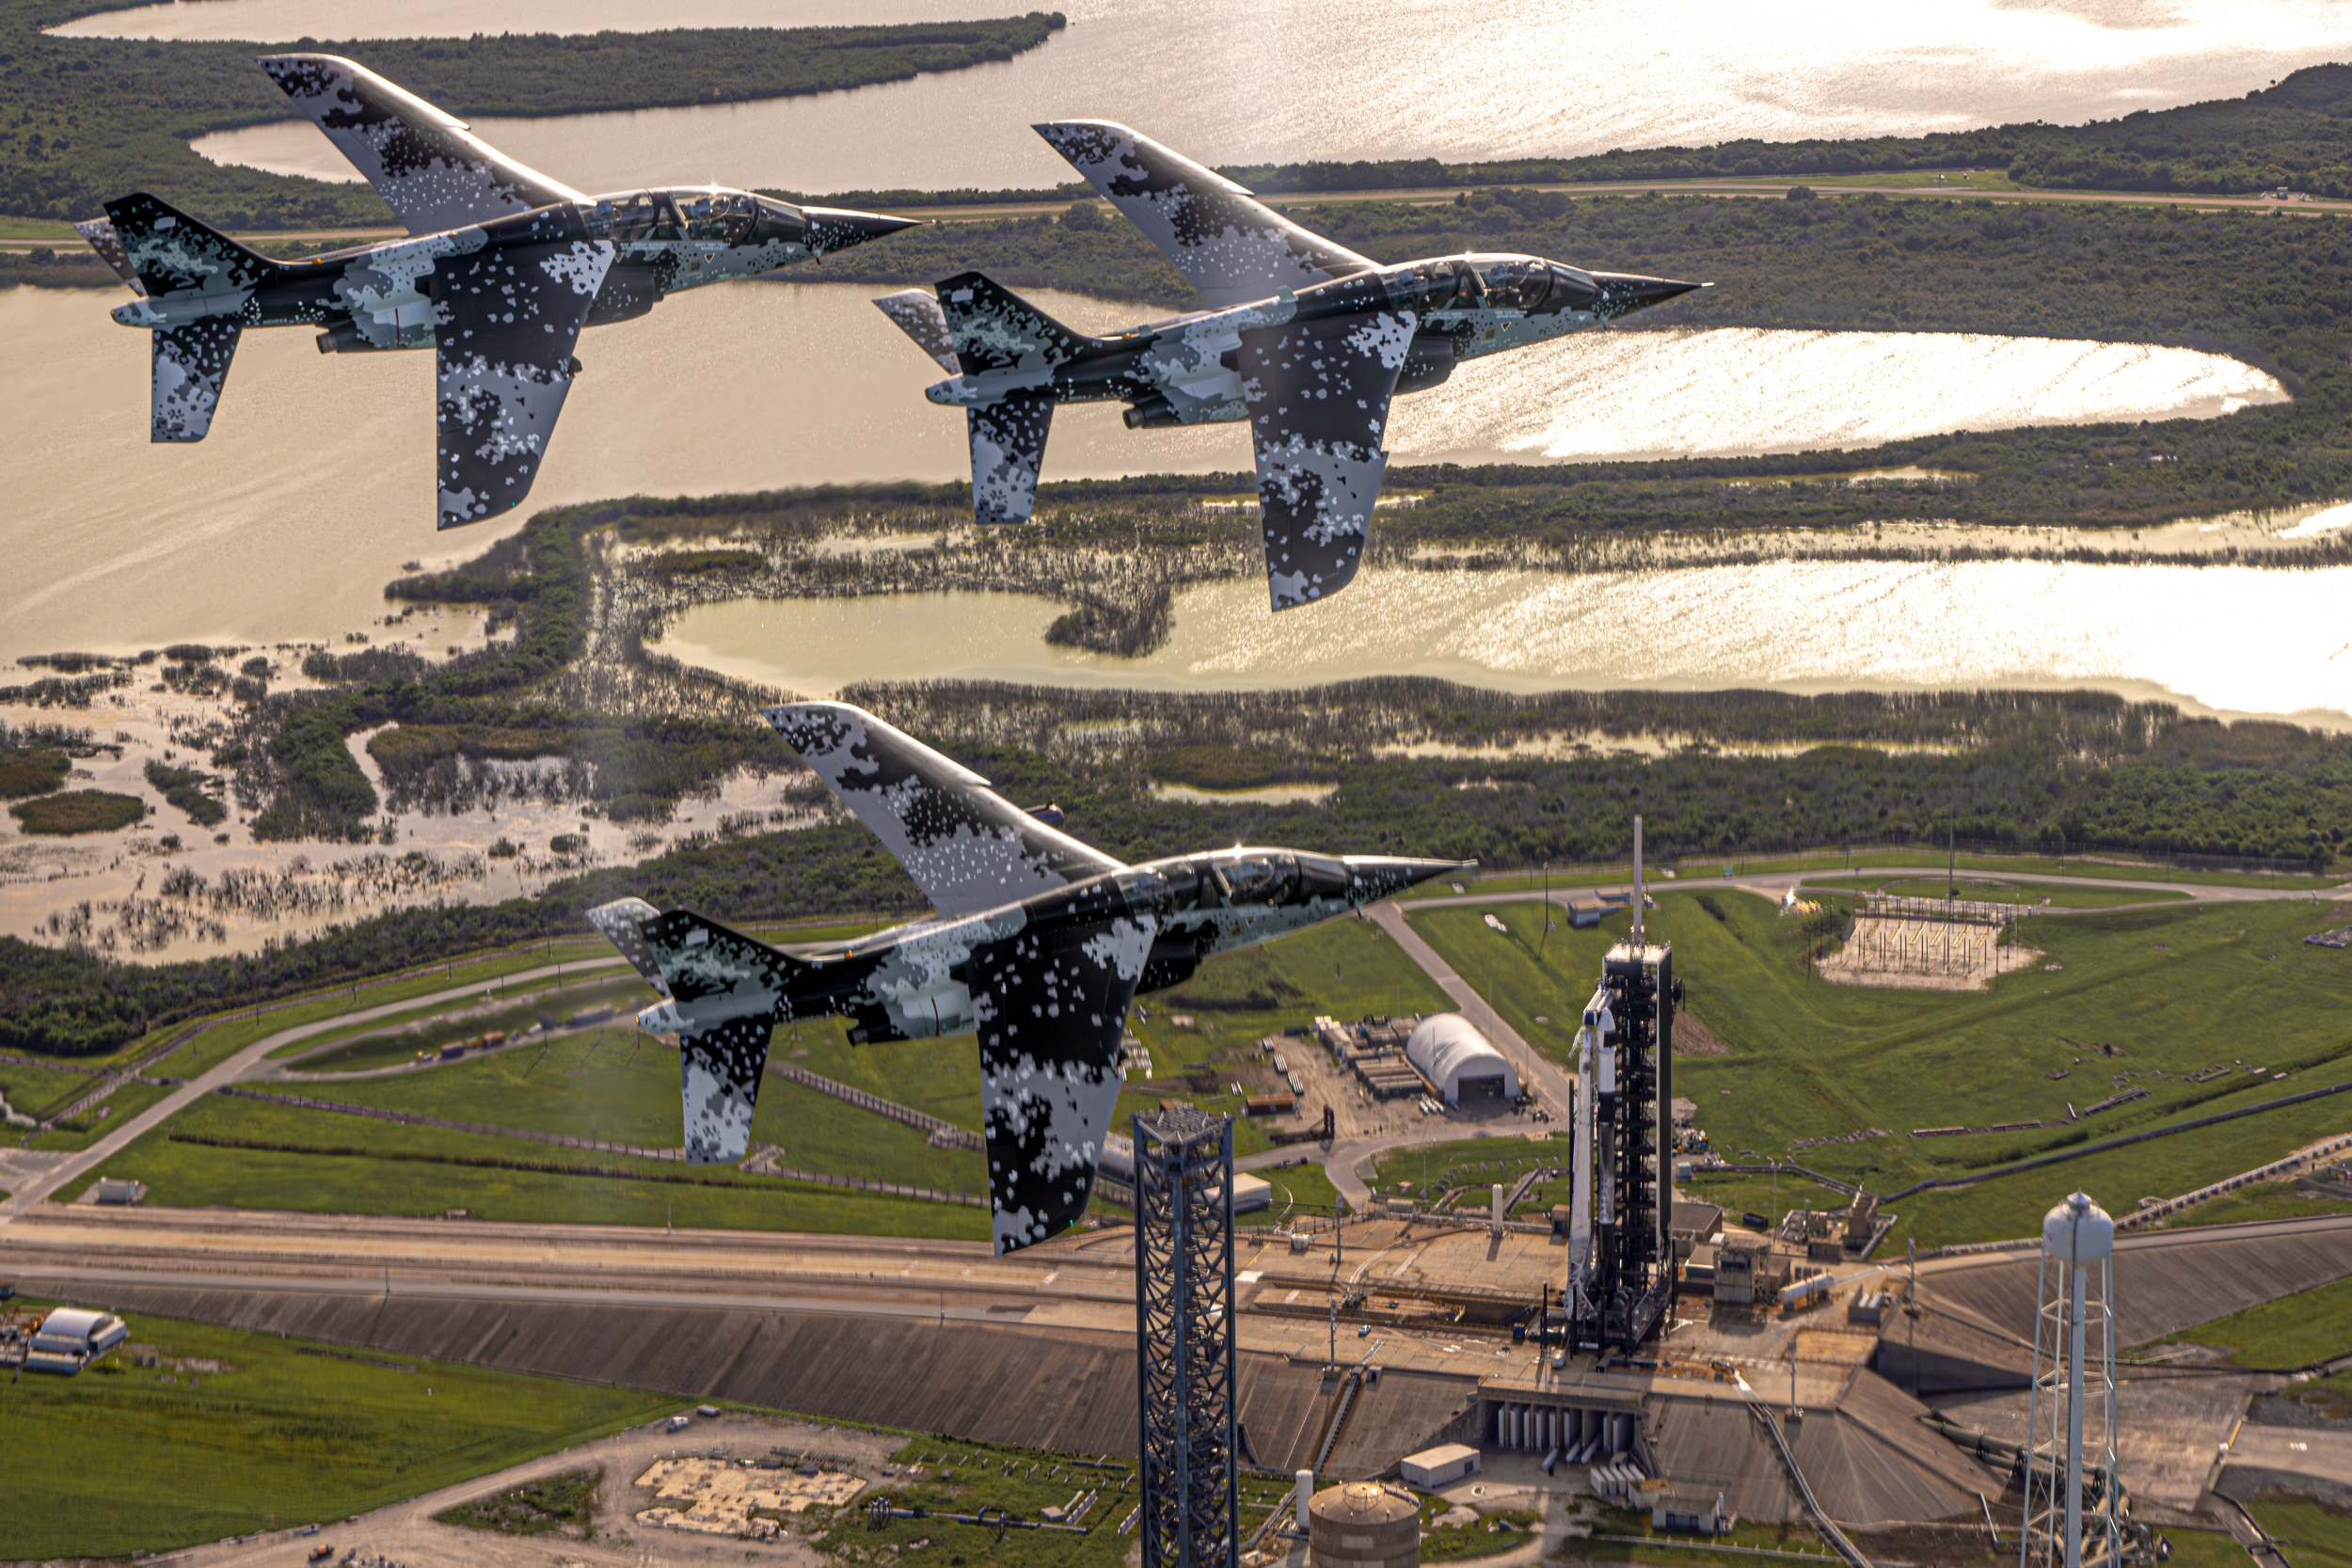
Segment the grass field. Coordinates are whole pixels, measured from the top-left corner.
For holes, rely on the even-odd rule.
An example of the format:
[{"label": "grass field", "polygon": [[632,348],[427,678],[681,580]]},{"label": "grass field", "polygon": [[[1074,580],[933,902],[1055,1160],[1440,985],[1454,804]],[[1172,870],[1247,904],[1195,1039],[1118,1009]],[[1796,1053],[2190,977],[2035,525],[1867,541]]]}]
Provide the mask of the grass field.
[{"label": "grass field", "polygon": [[[1958,855],[1958,871],[2201,885],[2253,887],[2295,891],[2326,890],[2352,880],[2352,871],[2320,876],[2178,869],[2119,856],[2113,861],[2065,860],[2042,855]],[[1674,880],[1695,878],[1745,877],[1799,871],[1832,882],[1846,874],[1850,862],[1835,852],[1776,857],[1737,857],[1727,860],[1684,860],[1666,864],[1651,863],[1646,874],[1650,892],[1663,892]],[[1945,854],[1924,850],[1855,850],[1851,864],[1871,867],[1916,867],[1941,872],[1948,865]],[[1554,889],[1630,883],[1630,862],[1620,865],[1549,872],[1548,885]],[[1542,874],[1515,873],[1463,880],[1466,888],[1474,893],[1537,891],[1548,882]],[[1406,902],[1452,895],[1451,879],[1439,879],[1399,895]]]},{"label": "grass field", "polygon": [[2168,1528],[2160,1533],[2170,1544],[2172,1549],[2167,1568],[2244,1568],[2250,1560],[2249,1554],[2226,1531],[2196,1529]]},{"label": "grass field", "polygon": [[[417,1127],[253,1101],[211,1096],[135,1142],[91,1175],[128,1176],[149,1184],[151,1205],[223,1205],[330,1213],[430,1215],[462,1208],[477,1218],[515,1221],[696,1227],[978,1238],[988,1235],[986,1211],[726,1171],[696,1171],[677,1164],[436,1128]],[[826,1099],[879,1145],[908,1138],[925,1155],[979,1164],[978,1156],[930,1149],[913,1131]],[[603,1126],[605,1086],[590,1082],[566,1099],[604,1137],[643,1130],[623,1112],[617,1129]],[[640,1172],[643,1179],[489,1168],[435,1162],[482,1158]],[[170,1133],[292,1145],[304,1149],[366,1149],[366,1154],[278,1151],[172,1141]],[[923,1184],[910,1153],[876,1180]],[[668,1145],[679,1139],[677,1091],[674,1076],[666,1084]],[[659,1179],[703,1176],[737,1185],[697,1185]],[[779,1083],[763,1094],[762,1116],[771,1113]]]},{"label": "grass field", "polygon": [[[38,1136],[29,1147],[43,1150],[78,1152],[174,1092],[173,1086],[159,1084],[127,1083],[117,1087],[105,1101],[68,1122]],[[83,1080],[86,1088],[95,1085],[90,1080]]]},{"label": "grass field", "polygon": [[[1138,1537],[1117,1528],[1140,1499],[1133,1465],[1104,1467],[1073,1464],[1073,1456],[920,1435],[893,1456],[903,1465],[920,1467],[923,1473],[882,1482],[859,1498],[886,1497],[895,1506],[975,1514],[989,1507],[1034,1520],[1044,1506],[1069,1507],[1087,1490],[1100,1493],[1083,1520],[1088,1534],[1015,1530],[999,1545],[993,1529],[936,1518],[893,1518],[870,1530],[866,1522],[827,1531],[816,1548],[838,1560],[866,1562],[936,1559],[1026,1568],[1115,1568],[1132,1554]],[[1241,1528],[1246,1535],[1287,1499],[1291,1483],[1286,1480],[1244,1472],[1238,1481]],[[928,1540],[929,1549],[912,1556]]]},{"label": "grass field", "polygon": [[2256,1183],[2204,1201],[2157,1224],[2158,1228],[2238,1223],[2352,1212],[2352,1201],[2308,1197],[2299,1192],[2294,1180]]},{"label": "grass field", "polygon": [[2247,1504],[2265,1532],[2279,1539],[2295,1568],[2352,1568],[2352,1513],[2307,1498],[2272,1497]]},{"label": "grass field", "polygon": [[0,1095],[20,1114],[40,1119],[95,1087],[97,1080],[89,1075],[0,1062]]},{"label": "grass field", "polygon": [[[1694,1101],[1715,1148],[1732,1158],[1788,1160],[1884,1192],[2352,1079],[2352,960],[2299,941],[2328,917],[2294,902],[2090,914],[2036,923],[2030,940],[2060,969],[2006,974],[1987,992],[1938,993],[1832,986],[1809,974],[1801,926],[1750,895],[1666,893],[1647,923],[1652,939],[1672,941],[1689,1011],[1729,1049],[1729,1055],[1677,1057],[1672,1089]],[[1901,1231],[1927,1244],[2028,1234],[2048,1204],[2080,1183],[2120,1213],[2146,1196],[2169,1196],[2256,1165],[2345,1124],[2352,1103],[2321,1101],[1957,1191],[1917,1195],[1903,1201]],[[1628,915],[1614,912],[1597,928],[1554,931],[1539,953],[1534,921],[1515,922],[1500,936],[1468,908],[1416,912],[1414,926],[1536,1046],[1567,1064],[1575,1019]],[[2026,1132],[1913,1140],[1914,1127],[2052,1121],[2127,1087],[2145,1086],[2149,1097],[2070,1125]],[[2261,1038],[2282,1045],[2259,1078],[2240,1070],[2199,1086],[2184,1076],[2249,1048],[2233,1022],[2250,1015],[2271,1021]]]},{"label": "grass field", "polygon": [[1311,1162],[1307,1164],[1252,1172],[1272,1186],[1271,1202],[1268,1209],[1241,1216],[1237,1223],[1246,1226],[1282,1226],[1303,1213],[1330,1214],[1340,1197],[1324,1166]]},{"label": "grass field", "polygon": [[[2190,901],[2191,895],[2174,889],[2157,888],[2131,889],[2073,886],[2055,882],[1996,882],[1971,879],[1964,875],[1958,879],[1956,895],[1960,900],[2039,907],[2045,901],[2054,909],[2099,909],[2139,904]],[[1860,879],[1865,890],[1915,897],[1944,898],[1950,884],[1941,876],[1930,878]],[[1853,885],[1824,880],[1800,889],[1801,898],[1836,897],[1842,903],[1851,900]]]},{"label": "grass field", "polygon": [[2273,1369],[2295,1369],[2352,1351],[2352,1279],[2345,1279],[2266,1303],[2170,1336],[2167,1342],[2187,1342],[2230,1350],[2233,1364]]},{"label": "grass field", "polygon": [[131,1339],[172,1359],[225,1362],[219,1373],[134,1367],[122,1350],[77,1377],[28,1376],[0,1386],[0,1452],[43,1457],[43,1463],[17,1465],[0,1497],[0,1538],[12,1557],[35,1559],[149,1553],[266,1528],[337,1520],[615,1431],[676,1406],[675,1399],[428,1362],[405,1371],[296,1341],[134,1314]]},{"label": "grass field", "polygon": [[1474,1187],[1482,1194],[1496,1181],[1510,1186],[1530,1169],[1555,1164],[1568,1158],[1568,1146],[1505,1134],[1391,1150],[1381,1158],[1371,1185],[1381,1196],[1418,1196],[1432,1190]]},{"label": "grass field", "polygon": [[597,1007],[614,1007],[621,1015],[604,1026],[610,1030],[633,1029],[632,1014],[651,992],[640,977],[629,972],[585,985],[518,989],[512,1001],[500,994],[496,1006],[477,998],[470,1004],[421,1014],[399,1025],[373,1025],[299,1058],[295,1065],[305,1073],[333,1074],[400,1066],[416,1061],[420,1053],[436,1053],[445,1045],[460,1044],[492,1032],[520,1034],[546,1018],[561,1027],[575,1013]]}]

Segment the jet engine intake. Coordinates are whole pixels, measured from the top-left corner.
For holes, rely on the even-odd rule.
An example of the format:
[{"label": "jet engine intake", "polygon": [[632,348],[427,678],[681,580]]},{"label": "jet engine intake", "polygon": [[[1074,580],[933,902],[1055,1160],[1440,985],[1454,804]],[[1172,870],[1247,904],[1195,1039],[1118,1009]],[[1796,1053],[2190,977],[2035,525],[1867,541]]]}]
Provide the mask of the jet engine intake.
[{"label": "jet engine intake", "polygon": [[1412,339],[1395,388],[1397,393],[1414,392],[1438,386],[1449,378],[1457,361],[1454,341],[1449,334],[1423,334]]},{"label": "jet engine intake", "polygon": [[660,289],[652,265],[618,264],[609,267],[583,325],[594,326],[633,319],[650,311],[660,297]]}]

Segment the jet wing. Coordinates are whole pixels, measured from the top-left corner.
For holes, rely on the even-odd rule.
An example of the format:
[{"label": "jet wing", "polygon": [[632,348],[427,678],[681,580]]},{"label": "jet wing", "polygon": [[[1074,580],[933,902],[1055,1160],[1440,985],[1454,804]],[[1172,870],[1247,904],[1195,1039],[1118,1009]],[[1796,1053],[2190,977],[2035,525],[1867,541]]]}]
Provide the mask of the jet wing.
[{"label": "jet wing", "polygon": [[805,703],[770,708],[763,715],[852,813],[876,835],[943,913],[953,916],[977,912],[1122,868],[1120,863],[1043,823],[993,792],[986,780],[861,709],[838,703]]},{"label": "jet wing", "polygon": [[483,248],[437,260],[434,280],[437,372],[439,528],[456,527],[503,513],[526,499],[578,368],[572,351],[615,252],[610,242],[557,239]]},{"label": "jet wing", "polygon": [[1378,264],[1294,224],[1253,199],[1249,191],[1123,126],[1108,121],[1077,120],[1039,124],[1032,127],[1161,249],[1213,307],[1222,308],[1265,298],[1284,290],[1296,291],[1341,277],[1376,270]]},{"label": "jet wing", "polygon": [[258,62],[392,208],[411,235],[440,232],[552,204],[585,200],[583,194],[501,154],[469,134],[465,124],[349,59],[317,53],[261,56]]},{"label": "jet wing", "polygon": [[1347,585],[1358,570],[1388,455],[1380,446],[1391,396],[1415,329],[1412,313],[1370,310],[1241,333],[1239,366],[1256,454],[1265,556],[1272,607],[1277,612],[1324,597]]},{"label": "jet wing", "polygon": [[1156,921],[1118,918],[1037,933],[1023,932],[973,950],[971,990],[977,1026],[994,1244],[999,1255],[1049,1239],[1064,1230],[1085,1212],[1121,1084],[1118,1066],[1126,1015],[1156,930]]}]

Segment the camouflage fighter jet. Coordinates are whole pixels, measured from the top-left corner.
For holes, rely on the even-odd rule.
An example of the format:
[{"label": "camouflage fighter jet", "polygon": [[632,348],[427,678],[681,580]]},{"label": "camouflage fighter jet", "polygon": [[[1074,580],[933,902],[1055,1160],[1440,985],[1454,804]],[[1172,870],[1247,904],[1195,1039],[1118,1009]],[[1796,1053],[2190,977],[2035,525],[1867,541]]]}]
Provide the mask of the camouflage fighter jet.
[{"label": "camouflage fighter jet", "polygon": [[769,708],[764,716],[898,861],[940,911],[936,917],[798,954],[786,954],[686,910],[660,911],[634,897],[596,907],[589,917],[665,999],[639,1014],[641,1027],[679,1039],[687,1158],[701,1164],[743,1159],[773,1026],[832,1017],[850,1019],[851,1043],[930,1039],[977,1032],[995,1248],[1001,1254],[1053,1237],[1084,1212],[1116,1106],[1128,1006],[1136,995],[1182,983],[1207,956],[1252,944],[1355,911],[1469,863],[1237,847],[1127,865],[1057,830],[1057,811],[1015,807],[973,772],[859,708],[830,702]]},{"label": "camouflage fighter jet", "polygon": [[113,310],[116,322],[152,331],[151,441],[191,443],[206,436],[244,327],[310,325],[322,354],[433,348],[438,370],[438,526],[447,529],[506,513],[528,496],[580,361],[573,354],[581,328],[634,319],[675,292],[769,272],[914,226],[912,219],[796,205],[717,186],[633,191],[591,198],[501,155],[448,115],[353,62],[326,55],[278,55],[258,62],[391,205],[410,237],[284,263],[260,255],[142,192],[106,204],[106,217],[75,226],[141,298]]},{"label": "camouflage fighter jet", "polygon": [[1065,120],[1034,128],[1171,260],[1211,309],[1097,339],[1072,330],[977,272],[875,302],[951,375],[926,391],[932,403],[967,410],[977,522],[1019,523],[1030,515],[1054,407],[1062,403],[1123,402],[1132,430],[1248,420],[1254,444],[1272,609],[1288,610],[1337,593],[1356,575],[1388,454],[1380,448],[1392,396],[1440,385],[1459,363],[1610,324],[1627,314],[1708,285],[1581,269],[1532,256],[1474,254],[1385,266],[1310,232],[1255,200],[1248,190],[1119,124]]}]

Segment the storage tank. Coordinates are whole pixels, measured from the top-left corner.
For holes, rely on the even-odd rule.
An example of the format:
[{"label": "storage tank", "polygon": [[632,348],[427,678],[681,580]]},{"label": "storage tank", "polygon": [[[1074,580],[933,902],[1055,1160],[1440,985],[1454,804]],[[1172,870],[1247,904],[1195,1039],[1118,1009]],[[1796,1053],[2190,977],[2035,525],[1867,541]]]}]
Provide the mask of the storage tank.
[{"label": "storage tank", "polygon": [[1420,1515],[1415,1504],[1373,1482],[1351,1481],[1316,1493],[1310,1505],[1310,1559],[1312,1568],[1419,1568]]}]

